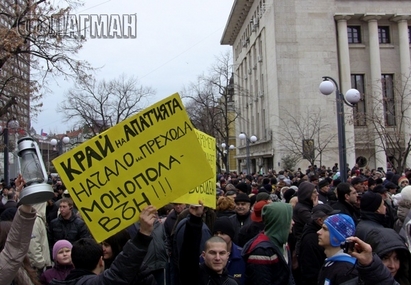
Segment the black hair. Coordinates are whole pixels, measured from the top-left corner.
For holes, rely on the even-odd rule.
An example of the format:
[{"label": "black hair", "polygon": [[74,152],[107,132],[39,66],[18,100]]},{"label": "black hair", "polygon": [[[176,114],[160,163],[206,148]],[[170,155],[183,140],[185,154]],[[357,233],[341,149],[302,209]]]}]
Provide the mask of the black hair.
[{"label": "black hair", "polygon": [[76,269],[82,269],[92,271],[96,268],[100,259],[103,255],[103,250],[101,245],[97,243],[94,239],[88,238],[81,238],[73,244],[71,255],[72,261]]},{"label": "black hair", "polygon": [[345,196],[346,194],[349,195],[351,190],[350,189],[351,185],[349,183],[343,182],[345,183],[339,183],[336,189],[337,189],[337,191],[338,201],[343,202],[345,201]]},{"label": "black hair", "polygon": [[107,260],[105,258],[105,267],[106,269],[110,267],[112,262],[113,262],[117,255],[122,251],[124,246],[130,238],[130,236],[129,232],[125,229],[121,231],[110,237],[104,241],[102,242],[108,244],[111,248],[112,252],[112,256],[111,258]]}]

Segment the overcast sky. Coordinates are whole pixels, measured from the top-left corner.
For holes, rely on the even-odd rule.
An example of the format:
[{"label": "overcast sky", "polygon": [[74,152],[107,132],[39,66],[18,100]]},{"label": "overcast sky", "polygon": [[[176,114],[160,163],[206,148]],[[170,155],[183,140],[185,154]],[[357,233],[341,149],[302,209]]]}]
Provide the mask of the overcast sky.
[{"label": "overcast sky", "polygon": [[[93,39],[89,37],[78,57],[86,60],[96,67],[101,67],[97,74],[97,79],[104,79],[109,80],[117,77],[122,74],[137,76],[142,85],[153,87],[156,91],[156,96],[150,99],[150,104],[181,90],[191,82],[196,81],[197,76],[208,70],[215,58],[230,49],[230,46],[220,46],[220,40],[234,0],[209,0],[205,1],[195,0],[107,0],[87,0],[85,5],[77,10],[82,14],[137,14],[137,39]],[[72,128],[73,123],[63,123],[63,117],[55,111],[59,103],[64,100],[64,96],[71,83],[59,78],[51,83],[52,93],[45,96],[43,109],[33,126],[39,134],[42,128],[44,132],[55,132],[62,133]]]}]

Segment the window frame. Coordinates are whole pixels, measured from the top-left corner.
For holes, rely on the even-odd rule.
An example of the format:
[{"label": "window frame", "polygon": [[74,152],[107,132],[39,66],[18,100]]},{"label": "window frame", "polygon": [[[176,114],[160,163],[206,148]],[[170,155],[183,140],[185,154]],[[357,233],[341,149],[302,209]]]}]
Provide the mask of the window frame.
[{"label": "window frame", "polygon": [[360,44],[362,43],[362,39],[361,26],[357,25],[351,25],[347,26],[347,31],[348,43],[351,44]]},{"label": "window frame", "polygon": [[388,26],[378,26],[378,33],[379,43],[382,44],[389,44],[391,43],[391,39],[390,26],[386,25]]},{"label": "window frame", "polygon": [[394,78],[394,74],[381,74],[381,82],[382,94],[384,106],[384,113],[385,125],[388,126],[396,126],[396,110],[395,101]]}]

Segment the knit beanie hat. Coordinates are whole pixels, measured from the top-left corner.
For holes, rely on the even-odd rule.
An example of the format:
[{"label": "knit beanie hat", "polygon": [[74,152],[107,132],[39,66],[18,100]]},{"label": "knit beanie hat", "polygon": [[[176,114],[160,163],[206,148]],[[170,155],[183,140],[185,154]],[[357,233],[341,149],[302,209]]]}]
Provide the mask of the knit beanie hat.
[{"label": "knit beanie hat", "polygon": [[292,188],[291,188],[287,190],[286,190],[283,195],[284,199],[285,199],[286,203],[289,203],[290,199],[295,195],[296,191]]},{"label": "knit beanie hat", "polygon": [[350,216],[343,214],[336,214],[328,217],[324,222],[326,224],[329,231],[330,244],[335,247],[341,246],[341,243],[345,242],[346,238],[355,235],[355,225],[353,220]]},{"label": "knit beanie hat", "polygon": [[377,211],[381,204],[382,200],[382,196],[372,191],[367,191],[361,196],[360,205],[360,209],[363,211],[373,212]]},{"label": "knit beanie hat", "polygon": [[238,193],[235,199],[235,203],[242,202],[246,202],[250,203],[251,202],[249,196],[247,194],[243,193],[239,193],[239,195]]},{"label": "knit beanie hat", "polygon": [[270,194],[266,192],[261,192],[257,194],[256,198],[256,202],[263,201],[261,200],[266,200],[270,199]]},{"label": "knit beanie hat", "polygon": [[404,200],[411,201],[411,185],[404,187],[401,192],[401,199]]},{"label": "knit beanie hat", "polygon": [[398,181],[398,185],[401,187],[402,180],[403,181],[408,181],[407,177],[405,176],[401,176]]},{"label": "knit beanie hat", "polygon": [[244,193],[249,194],[250,190],[247,185],[246,183],[242,182],[240,184],[239,182],[236,186],[237,189]]},{"label": "knit beanie hat", "polygon": [[72,249],[72,244],[68,241],[63,239],[56,242],[53,247],[52,256],[54,261],[56,261],[56,257],[59,251],[63,248],[67,248]]},{"label": "knit beanie hat", "polygon": [[224,217],[220,217],[215,220],[213,228],[213,234],[217,233],[215,232],[219,232],[229,235],[232,241],[235,235],[235,229],[234,225],[228,217],[222,216]]},{"label": "knit beanie hat", "polygon": [[270,203],[266,200],[261,200],[255,204],[253,208],[253,212],[251,214],[251,220],[257,222],[261,222],[262,220],[262,208],[266,205]]}]

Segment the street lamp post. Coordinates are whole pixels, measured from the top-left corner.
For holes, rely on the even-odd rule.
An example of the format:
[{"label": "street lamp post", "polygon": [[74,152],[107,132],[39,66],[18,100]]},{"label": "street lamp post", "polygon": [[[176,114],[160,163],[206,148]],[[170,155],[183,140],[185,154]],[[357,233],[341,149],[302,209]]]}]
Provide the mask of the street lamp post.
[{"label": "street lamp post", "polygon": [[[2,132],[0,133],[3,135],[4,147],[4,182],[8,185],[10,184],[9,171],[9,129],[15,129],[19,128],[19,122],[14,118],[7,120],[6,126]],[[1,128],[0,126],[0,130],[1,132]]]},{"label": "street lamp post", "polygon": [[64,142],[64,145],[68,144],[70,142],[70,138],[66,136],[64,136],[61,140],[53,139],[50,142],[51,146],[52,144],[55,149],[57,145],[57,150],[59,155],[62,155],[60,154],[64,153],[63,144]]},{"label": "street lamp post", "polygon": [[246,142],[246,156],[247,170],[247,174],[250,174],[250,142],[253,143],[254,143],[257,141],[257,137],[253,135],[250,137],[249,137],[243,132],[241,132],[239,136],[239,139],[244,140],[245,138]]},{"label": "street lamp post", "polygon": [[335,91],[336,97],[337,118],[338,138],[339,157],[340,171],[340,178],[342,182],[347,182],[347,171],[346,148],[345,128],[344,107],[344,103],[350,107],[354,107],[355,104],[359,102],[360,98],[360,92],[355,89],[350,89],[346,92],[345,97],[340,91],[339,86],[335,80],[331,77],[327,76],[323,76],[323,81],[319,87],[321,93],[325,95],[329,95]]},{"label": "street lamp post", "polygon": [[235,149],[235,146],[233,145],[229,145],[228,148],[226,143],[222,143],[221,146],[221,147],[223,150],[223,163],[225,164],[226,168],[226,172],[230,173],[229,162],[229,151]]}]

